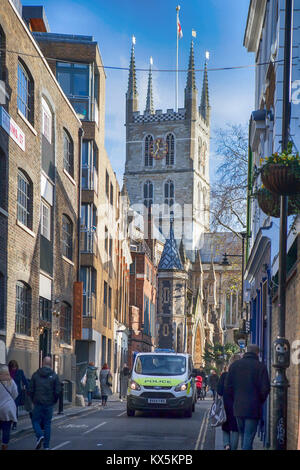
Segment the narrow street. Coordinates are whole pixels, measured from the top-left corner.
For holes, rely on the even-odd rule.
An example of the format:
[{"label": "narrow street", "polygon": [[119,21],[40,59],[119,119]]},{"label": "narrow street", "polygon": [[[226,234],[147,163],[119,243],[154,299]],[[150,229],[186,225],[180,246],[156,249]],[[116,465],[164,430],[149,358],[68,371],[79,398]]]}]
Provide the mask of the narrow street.
[{"label": "narrow street", "polygon": [[[175,414],[159,413],[147,413],[137,412],[135,417],[127,417],[126,410],[126,403],[109,403],[106,409],[93,410],[84,414],[61,421],[53,421],[52,426],[51,450],[213,450],[215,443],[215,432],[208,424],[208,412],[213,400],[207,399],[203,402],[198,402],[195,412],[191,418],[181,418]],[[36,440],[33,432],[29,432],[24,435],[17,436],[10,441],[10,450],[27,450],[34,449]]]}]

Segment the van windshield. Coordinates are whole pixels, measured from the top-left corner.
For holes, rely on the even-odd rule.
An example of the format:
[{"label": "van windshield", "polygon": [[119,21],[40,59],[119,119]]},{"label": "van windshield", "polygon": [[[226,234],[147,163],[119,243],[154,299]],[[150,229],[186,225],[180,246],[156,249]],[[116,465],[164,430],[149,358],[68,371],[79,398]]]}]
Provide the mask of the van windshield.
[{"label": "van windshield", "polygon": [[135,372],[142,375],[166,376],[181,375],[186,372],[186,358],[183,356],[179,356],[167,354],[165,355],[148,354],[146,355],[139,355],[136,361]]}]

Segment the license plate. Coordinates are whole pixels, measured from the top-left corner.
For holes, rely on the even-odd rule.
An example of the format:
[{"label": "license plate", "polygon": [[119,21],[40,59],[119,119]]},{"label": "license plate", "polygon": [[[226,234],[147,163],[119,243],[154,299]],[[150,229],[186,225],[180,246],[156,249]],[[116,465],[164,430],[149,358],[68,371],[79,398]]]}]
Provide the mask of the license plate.
[{"label": "license plate", "polygon": [[166,399],[148,399],[148,403],[155,404],[166,404]]}]

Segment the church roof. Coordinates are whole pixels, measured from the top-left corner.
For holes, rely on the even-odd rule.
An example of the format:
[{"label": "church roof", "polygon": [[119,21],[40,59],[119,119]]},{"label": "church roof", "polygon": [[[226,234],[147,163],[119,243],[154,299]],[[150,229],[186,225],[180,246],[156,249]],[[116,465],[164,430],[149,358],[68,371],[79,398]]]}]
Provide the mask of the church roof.
[{"label": "church roof", "polygon": [[170,232],[169,237],[166,241],[162,255],[159,263],[158,270],[184,270],[178,249],[176,243],[174,235],[173,224],[173,220],[170,223]]}]

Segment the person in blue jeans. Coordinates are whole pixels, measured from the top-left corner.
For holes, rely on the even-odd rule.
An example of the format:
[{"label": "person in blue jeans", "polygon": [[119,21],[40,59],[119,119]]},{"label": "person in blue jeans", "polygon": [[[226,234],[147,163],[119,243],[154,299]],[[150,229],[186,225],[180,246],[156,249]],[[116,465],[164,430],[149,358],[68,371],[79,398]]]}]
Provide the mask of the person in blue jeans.
[{"label": "person in blue jeans", "polygon": [[233,401],[233,413],[236,419],[241,440],[242,450],[252,450],[253,446],[253,442],[257,431],[258,424],[262,415],[262,407],[270,392],[270,381],[267,368],[264,363],[260,362],[258,357],[259,349],[257,345],[250,344],[247,348],[247,352],[244,354],[243,358],[233,363],[230,367],[225,381],[225,385],[230,396]]},{"label": "person in blue jeans", "polygon": [[32,423],[37,439],[35,448],[39,450],[43,444],[44,450],[49,450],[50,446],[51,428],[51,424],[53,412],[53,407],[59,397],[61,386],[58,376],[51,368],[51,358],[47,355],[43,360],[42,367],[37,370],[33,375],[29,387],[29,393],[33,403],[34,407],[32,414]]}]

